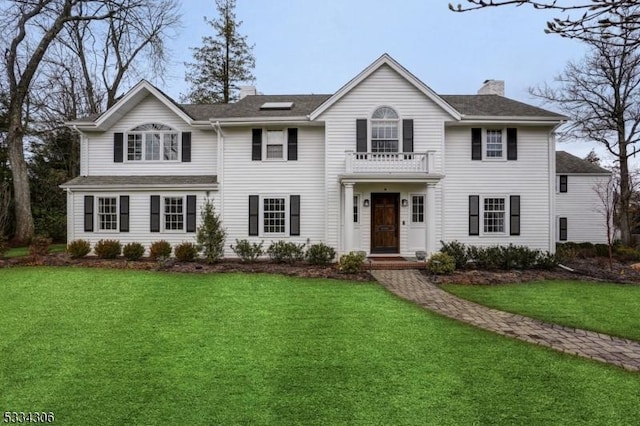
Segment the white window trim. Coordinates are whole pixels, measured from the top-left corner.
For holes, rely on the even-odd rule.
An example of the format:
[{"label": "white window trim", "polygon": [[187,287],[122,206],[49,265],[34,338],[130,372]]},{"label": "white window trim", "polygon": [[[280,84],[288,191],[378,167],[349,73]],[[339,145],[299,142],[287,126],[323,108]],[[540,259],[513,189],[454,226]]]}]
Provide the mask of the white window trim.
[{"label": "white window trim", "polygon": [[[262,128],[262,142],[261,146],[262,152],[262,161],[267,162],[283,162],[288,161],[288,128]],[[268,132],[271,131],[282,131],[283,135],[282,148],[282,158],[267,158]]]},{"label": "white window trim", "polygon": [[[161,227],[162,233],[175,234],[182,234],[186,233],[186,225],[187,207],[186,196],[178,195],[161,195],[161,213],[160,217],[161,223]],[[166,229],[166,221],[165,217],[166,215],[165,206],[166,208],[165,202],[166,198],[178,198],[182,199],[183,223],[183,228],[180,230]]]},{"label": "white window trim", "polygon": [[[427,218],[426,193],[409,193],[409,223],[413,226],[423,227],[426,223]],[[423,222],[413,222],[413,197],[418,196],[423,198]]]},{"label": "white window trim", "polygon": [[[489,237],[506,237],[510,236],[510,228],[509,230],[510,222],[510,194],[489,194],[485,195],[480,195],[479,218],[479,226],[480,236]],[[484,217],[485,211],[484,207],[485,203],[485,199],[490,199],[493,198],[500,198],[504,199],[505,204],[504,217],[504,232],[484,232]]]},{"label": "white window trim", "polygon": [[[492,127],[482,128],[482,157],[483,161],[495,162],[506,161],[507,159],[507,129],[505,128]],[[487,131],[497,131],[501,131],[502,153],[502,157],[487,157]]]},{"label": "white window trim", "polygon": [[[95,223],[94,228],[94,232],[98,233],[107,234],[116,234],[120,233],[120,196],[113,194],[101,194],[94,197],[94,217]],[[100,219],[99,204],[99,200],[105,198],[116,198],[116,228],[110,230],[104,229],[100,229]]]},{"label": "white window trim", "polygon": [[[259,234],[260,237],[288,237],[290,234],[290,194],[276,193],[278,194],[264,194],[259,196],[259,214],[258,218]],[[271,199],[274,198],[284,198],[285,227],[284,232],[280,233],[268,233],[264,231],[264,199]]]},{"label": "white window trim", "polygon": [[[172,130],[158,130],[136,131],[131,130],[124,133],[123,139],[123,158],[124,162],[135,163],[177,163],[181,162],[182,143],[181,136],[181,132],[172,128]],[[159,134],[161,135],[160,146],[160,160],[148,160],[145,158],[146,154],[146,134],[151,134],[150,133]],[[129,135],[142,135],[142,158],[139,160],[132,160],[128,159]],[[175,134],[177,142],[177,154],[175,160],[163,160],[164,148],[164,134]],[[159,122],[155,124],[159,124],[169,127],[169,126]],[[143,123],[146,124],[153,124],[155,123]]]},{"label": "white window trim", "polygon": [[403,149],[402,118],[398,111],[398,108],[390,105],[377,105],[371,112],[367,121],[368,125],[367,132],[367,146],[368,152],[373,152],[373,121],[384,121],[384,119],[373,119],[372,117],[375,112],[380,108],[386,107],[391,109],[397,114],[398,118],[396,119],[391,119],[385,120],[388,121],[393,120],[397,120],[398,130],[398,151],[395,153],[402,153]]}]

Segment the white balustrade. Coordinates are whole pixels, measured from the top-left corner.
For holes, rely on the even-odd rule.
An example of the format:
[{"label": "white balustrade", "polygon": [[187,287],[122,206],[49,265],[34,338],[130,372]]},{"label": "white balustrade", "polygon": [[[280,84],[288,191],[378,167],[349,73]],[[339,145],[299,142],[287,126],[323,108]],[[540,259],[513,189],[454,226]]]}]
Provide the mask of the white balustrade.
[{"label": "white balustrade", "polygon": [[435,151],[430,151],[418,153],[385,153],[359,152],[347,151],[345,161],[346,173],[429,173],[429,170],[433,170],[434,164],[434,157]]}]

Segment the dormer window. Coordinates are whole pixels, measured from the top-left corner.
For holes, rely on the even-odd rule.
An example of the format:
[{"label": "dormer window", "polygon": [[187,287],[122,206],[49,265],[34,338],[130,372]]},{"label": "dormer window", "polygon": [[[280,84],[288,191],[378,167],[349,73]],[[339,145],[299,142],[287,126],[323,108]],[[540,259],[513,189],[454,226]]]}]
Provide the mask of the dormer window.
[{"label": "dormer window", "polygon": [[371,151],[375,153],[399,152],[399,117],[395,110],[387,106],[383,106],[375,110],[371,118]]},{"label": "dormer window", "polygon": [[179,141],[178,132],[170,127],[163,124],[155,123],[148,123],[136,127],[127,133],[127,161],[178,161]]}]

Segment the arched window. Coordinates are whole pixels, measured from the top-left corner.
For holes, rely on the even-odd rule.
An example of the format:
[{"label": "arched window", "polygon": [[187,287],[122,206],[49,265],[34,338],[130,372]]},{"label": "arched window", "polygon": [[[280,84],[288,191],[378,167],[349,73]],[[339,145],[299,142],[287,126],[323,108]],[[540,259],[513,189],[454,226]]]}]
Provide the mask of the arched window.
[{"label": "arched window", "polygon": [[127,161],[178,161],[179,140],[177,131],[166,125],[158,123],[148,123],[137,126],[127,133]]},{"label": "arched window", "polygon": [[394,152],[399,152],[399,135],[398,137],[399,117],[395,110],[387,106],[383,106],[375,110],[371,118],[371,151],[375,153]]}]

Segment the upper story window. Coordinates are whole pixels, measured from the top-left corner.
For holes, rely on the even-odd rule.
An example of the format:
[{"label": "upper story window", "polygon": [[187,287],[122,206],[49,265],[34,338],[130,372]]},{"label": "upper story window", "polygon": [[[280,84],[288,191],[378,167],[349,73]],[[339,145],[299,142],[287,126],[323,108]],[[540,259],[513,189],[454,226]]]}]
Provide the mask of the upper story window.
[{"label": "upper story window", "polygon": [[389,107],[384,106],[375,110],[371,118],[371,151],[375,153],[395,152],[399,152],[399,117],[395,110]]},{"label": "upper story window", "polygon": [[127,133],[127,161],[178,161],[179,140],[177,131],[166,125],[157,123],[149,123],[136,127]]},{"label": "upper story window", "polygon": [[284,158],[284,130],[268,130],[266,133],[267,137],[266,148],[266,159],[280,159],[280,160]]},{"label": "upper story window", "polygon": [[498,129],[486,129],[486,158],[490,159],[493,158],[503,158],[504,153],[503,134],[502,130]]}]

